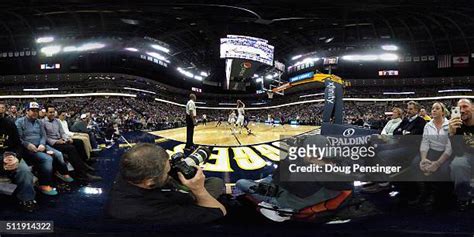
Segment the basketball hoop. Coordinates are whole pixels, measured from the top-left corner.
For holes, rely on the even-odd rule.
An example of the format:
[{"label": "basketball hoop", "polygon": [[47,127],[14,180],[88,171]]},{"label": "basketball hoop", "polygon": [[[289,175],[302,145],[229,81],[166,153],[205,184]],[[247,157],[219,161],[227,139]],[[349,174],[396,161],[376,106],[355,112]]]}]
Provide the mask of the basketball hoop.
[{"label": "basketball hoop", "polygon": [[273,99],[273,95],[274,93],[270,91],[267,91],[268,99]]}]

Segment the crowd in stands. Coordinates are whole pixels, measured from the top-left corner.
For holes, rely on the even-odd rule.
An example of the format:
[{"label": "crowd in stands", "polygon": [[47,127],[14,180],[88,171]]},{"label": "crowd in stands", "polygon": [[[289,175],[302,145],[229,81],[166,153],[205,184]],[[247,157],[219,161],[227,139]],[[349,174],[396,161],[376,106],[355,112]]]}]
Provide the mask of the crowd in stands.
[{"label": "crowd in stands", "polygon": [[[97,97],[88,97],[79,99],[37,99],[38,103],[43,105],[51,103],[57,105],[56,110],[67,112],[68,120],[77,120],[81,114],[87,114],[95,125],[103,131],[108,127],[114,124],[125,131],[142,129],[159,130],[182,127],[186,125],[182,106],[156,101],[151,101],[134,98],[112,97],[107,98]],[[246,116],[253,122],[266,122],[269,114],[275,120],[288,124],[294,121],[301,125],[322,125],[321,116],[324,102],[315,102],[267,109],[246,110]],[[345,101],[344,106],[344,117],[346,123],[381,130],[390,118],[393,107],[403,108],[406,102],[361,102]],[[199,109],[198,121],[202,119],[202,115],[206,113],[207,121],[226,121],[232,109]],[[20,117],[25,113],[25,103],[29,100],[8,100],[4,102],[9,105],[9,114],[15,118]],[[419,101],[421,108],[429,111],[433,101]],[[455,104],[457,100],[440,100],[449,108]],[[40,110],[39,117],[43,119],[46,111]]]},{"label": "crowd in stands", "polygon": [[25,103],[24,112],[18,112],[16,106],[12,105],[7,113],[6,103],[0,101],[0,151],[3,157],[3,165],[0,169],[0,175],[9,177],[17,186],[15,193],[23,210],[31,212],[37,208],[33,178],[33,175],[27,165],[33,166],[33,170],[38,178],[38,190],[45,195],[54,196],[58,195],[57,189],[70,189],[68,184],[74,182],[93,182],[102,180],[102,178],[93,174],[95,169],[89,165],[94,161],[93,156],[93,147],[97,148],[95,136],[89,127],[90,119],[86,114],[80,116],[80,118],[69,125],[65,119],[67,112],[52,104],[40,106],[36,101]]},{"label": "crowd in stands", "polygon": [[[132,94],[139,96],[157,98],[175,102],[182,104],[186,104],[188,91],[183,89],[173,87],[154,80],[122,74],[99,74],[70,74],[64,75],[60,74],[47,77],[35,75],[19,76],[12,78],[12,76],[3,78],[4,84],[2,88],[2,94],[8,95],[51,94],[51,91],[23,91],[24,88],[34,89],[55,88],[59,88],[55,93],[63,94],[74,93],[83,93],[102,92]],[[456,89],[467,89],[473,86],[457,82],[450,85],[442,85],[432,84],[412,86],[403,86],[397,85],[394,89],[387,86],[352,86],[344,88],[344,98],[404,98],[408,96],[417,97],[431,97],[434,91],[439,95],[450,95],[453,93],[437,93],[439,90]],[[242,94],[219,92],[221,93],[210,93],[207,91],[198,95],[198,101],[205,101],[207,106],[212,106],[217,107],[221,103],[232,103],[241,98],[249,106],[256,103],[262,103],[266,106],[272,106],[291,102],[323,99],[323,95],[324,89],[322,85],[318,88],[313,88],[299,92],[286,91],[284,97],[275,93],[272,99],[267,98],[266,93],[260,94]],[[474,92],[467,90],[455,92],[458,95],[473,95]],[[412,92],[415,94],[395,94],[385,95],[384,92]]]},{"label": "crowd in stands", "polygon": [[125,100],[127,104],[133,107],[136,112],[141,116],[140,120],[143,127],[144,128],[155,130],[159,130],[184,126],[185,122],[185,117],[183,111],[182,112],[183,107],[171,104],[155,101],[150,101],[140,100],[132,98],[126,98]]}]

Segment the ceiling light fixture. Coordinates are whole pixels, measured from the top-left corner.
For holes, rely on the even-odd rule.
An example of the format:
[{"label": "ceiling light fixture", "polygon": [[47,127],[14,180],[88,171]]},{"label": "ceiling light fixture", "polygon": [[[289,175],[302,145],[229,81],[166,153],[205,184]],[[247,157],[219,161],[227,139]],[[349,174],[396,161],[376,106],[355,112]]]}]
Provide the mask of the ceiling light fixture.
[{"label": "ceiling light fixture", "polygon": [[47,37],[40,37],[36,39],[36,43],[48,43],[54,41],[54,37],[50,36],[45,36]]},{"label": "ceiling light fixture", "polygon": [[170,51],[169,49],[160,45],[154,44],[152,45],[151,46],[151,47],[157,50],[167,53],[171,52]]},{"label": "ceiling light fixture", "polygon": [[63,48],[63,52],[71,52],[79,50],[76,48],[78,47],[73,46],[67,46]]},{"label": "ceiling light fixture", "polygon": [[149,52],[145,53],[148,54],[148,55],[160,60],[164,61],[168,63],[170,63],[168,59],[165,58],[165,57],[158,53],[154,52]]},{"label": "ceiling light fixture", "polygon": [[389,53],[385,53],[387,54],[382,54],[379,56],[380,60],[385,61],[395,61],[399,59],[398,55]]},{"label": "ceiling light fixture", "polygon": [[334,37],[331,37],[327,39],[326,38],[325,43],[329,43],[334,40]]},{"label": "ceiling light fixture", "polygon": [[78,51],[85,51],[99,49],[105,47],[105,44],[95,42],[93,43],[88,43],[84,44],[78,48]]},{"label": "ceiling light fixture", "polygon": [[125,49],[125,50],[133,52],[138,52],[138,49],[132,47],[128,47],[126,48]]},{"label": "ceiling light fixture", "polygon": [[297,56],[293,56],[291,59],[291,60],[295,60],[300,58],[303,56],[301,55],[295,55]]},{"label": "ceiling light fixture", "polygon": [[374,61],[380,58],[378,57],[380,56],[374,55],[361,55],[360,58],[361,61]]},{"label": "ceiling light fixture", "polygon": [[47,46],[40,49],[40,51],[46,55],[47,56],[51,56],[60,52],[61,50],[61,46],[57,45],[53,45],[51,46]]},{"label": "ceiling light fixture", "polygon": [[394,45],[385,45],[381,46],[382,49],[388,51],[394,51],[398,50],[398,47]]}]

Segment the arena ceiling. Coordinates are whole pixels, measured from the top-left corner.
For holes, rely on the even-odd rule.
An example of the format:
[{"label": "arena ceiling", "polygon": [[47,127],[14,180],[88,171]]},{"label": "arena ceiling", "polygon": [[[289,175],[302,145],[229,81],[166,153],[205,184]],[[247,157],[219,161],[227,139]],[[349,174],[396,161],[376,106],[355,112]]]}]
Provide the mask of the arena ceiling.
[{"label": "arena ceiling", "polygon": [[219,58],[219,39],[229,34],[247,35],[267,39],[275,48],[275,59],[289,64],[293,55],[316,51],[325,54],[341,55],[346,51],[377,48],[386,43],[399,45],[403,52],[415,55],[434,55],[464,53],[470,53],[474,47],[474,9],[472,1],[436,0],[432,1],[420,0],[368,0],[347,2],[331,0],[309,1],[272,0],[228,1],[178,0],[172,1],[91,1],[2,1],[0,7],[0,49],[19,49],[33,46],[35,38],[45,35],[70,38],[126,37],[150,37],[168,43],[172,54],[186,65],[209,70],[212,75],[223,75],[223,60]]}]

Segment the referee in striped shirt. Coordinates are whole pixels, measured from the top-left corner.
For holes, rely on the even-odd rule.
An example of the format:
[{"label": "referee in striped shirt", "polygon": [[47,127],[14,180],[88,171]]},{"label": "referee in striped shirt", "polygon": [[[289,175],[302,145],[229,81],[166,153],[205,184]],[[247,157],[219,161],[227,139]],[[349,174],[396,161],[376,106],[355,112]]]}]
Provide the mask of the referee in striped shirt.
[{"label": "referee in striped shirt", "polygon": [[195,104],[196,98],[195,94],[190,94],[189,98],[190,98],[186,105],[186,123],[187,129],[186,144],[185,148],[191,149],[194,145],[193,141],[194,131],[194,127],[196,123],[196,108]]}]

